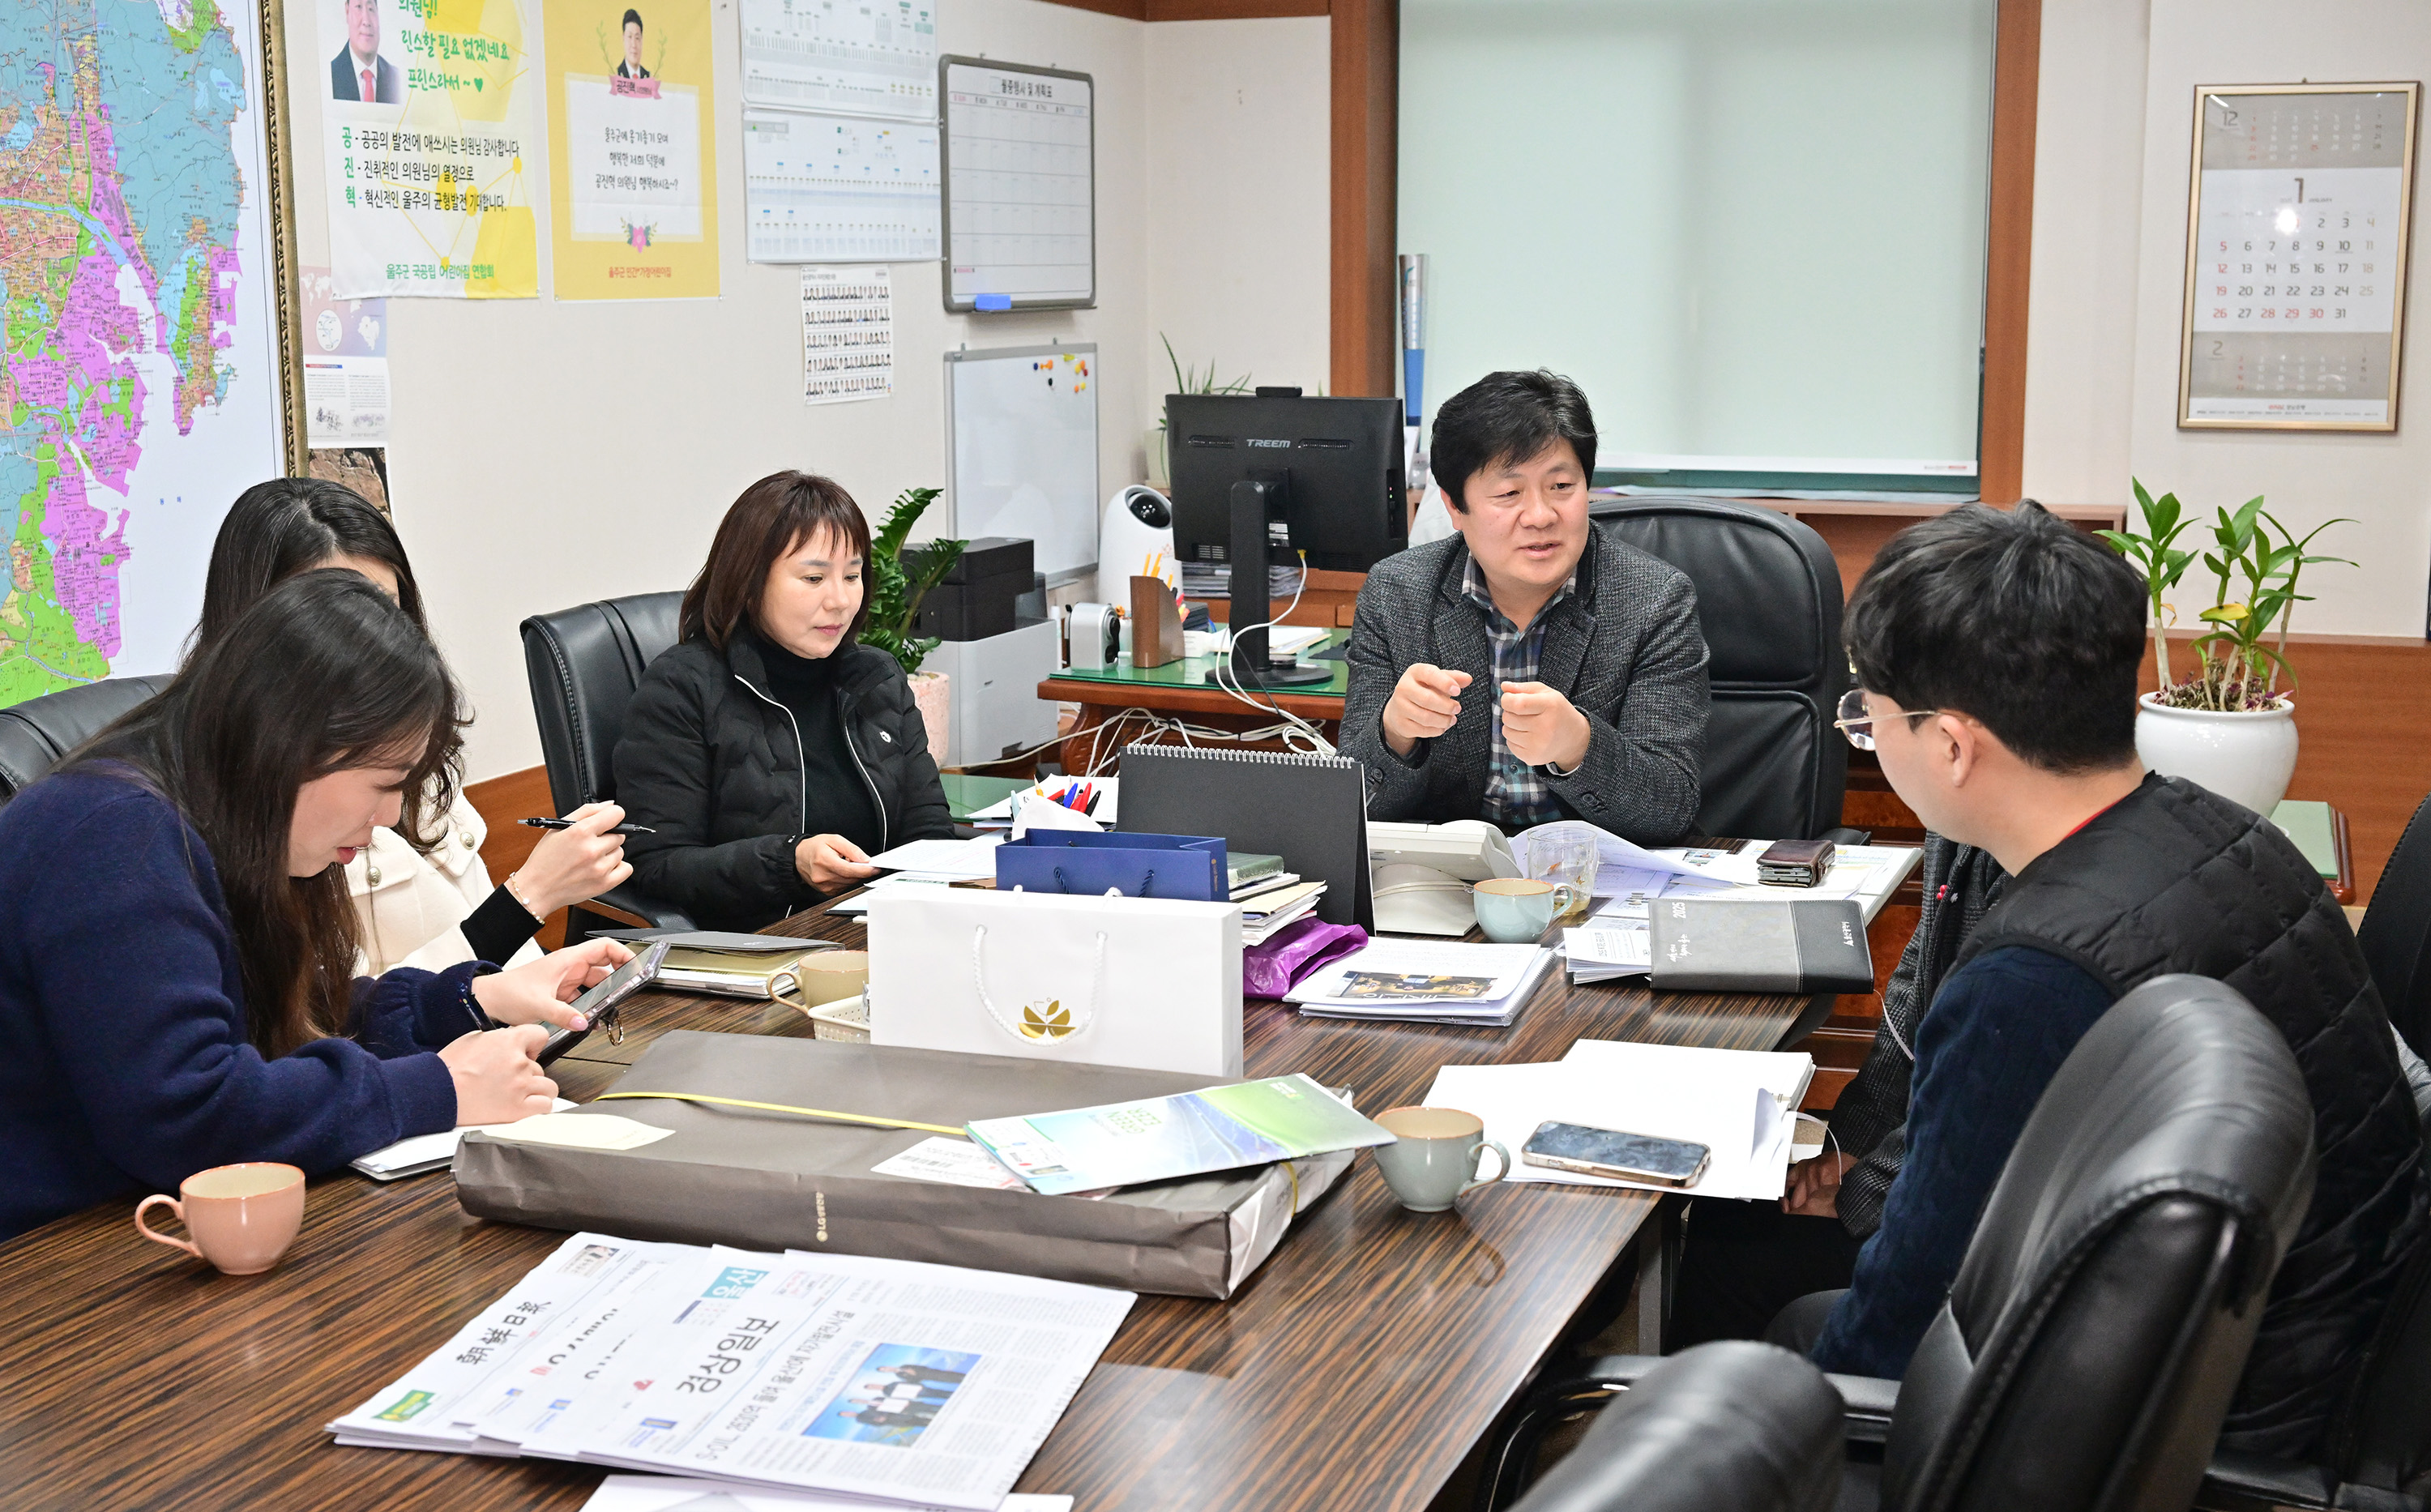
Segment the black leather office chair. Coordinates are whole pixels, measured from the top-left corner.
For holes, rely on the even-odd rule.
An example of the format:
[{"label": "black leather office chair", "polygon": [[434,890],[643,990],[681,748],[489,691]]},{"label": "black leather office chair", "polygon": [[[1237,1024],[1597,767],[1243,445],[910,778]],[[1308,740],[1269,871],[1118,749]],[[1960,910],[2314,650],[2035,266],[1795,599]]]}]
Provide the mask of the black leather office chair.
[{"label": "black leather office chair", "polygon": [[[633,693],[651,660],[676,644],[680,592],[663,592],[599,601],[525,620],[521,632],[553,805],[562,815],[584,803],[614,798],[613,754]],[[596,900],[645,919],[654,928],[690,928],[693,920],[679,909],[640,892],[628,883],[600,896]],[[578,907],[570,912],[567,945],[578,943],[608,921]]]},{"label": "black leather office chair", "polygon": [[2415,812],[2380,877],[2356,936],[2392,1023],[2419,1055],[2431,1041],[2431,798],[2426,798]]},{"label": "black leather office chair", "polygon": [[71,750],[168,686],[173,678],[163,675],[102,680],[38,697],[0,710],[0,805],[43,775]]},{"label": "black leather office chair", "polygon": [[1712,702],[1697,829],[1706,836],[1815,838],[1838,826],[1847,773],[1847,743],[1831,725],[1850,678],[1840,634],[1843,601],[1839,572],[1828,547],[1811,527],[1773,511],[1711,498],[1669,497],[1598,500],[1591,516],[1626,543],[1676,566],[1692,580],[1708,650]]},{"label": "black leather office chair", "polygon": [[1841,1482],[1839,1464],[1843,1403],[1822,1374],[1802,1358],[1769,1344],[1736,1340],[1709,1343],[1662,1361],[1613,1402],[1576,1449],[1532,1488],[1514,1512],[1820,1512],[1834,1508]]},{"label": "black leather office chair", "polygon": [[[2292,1055],[2275,1028],[2233,990],[2204,978],[2156,978],[2121,1000],[2083,1039],[2041,1098],[1988,1201],[1952,1291],[1900,1382],[1835,1375],[1851,1443],[1839,1506],[1915,1512],[2106,1512],[2188,1505],[2202,1481],[2275,1269],[2312,1194],[2315,1166],[2310,1100]],[[1651,1373],[1652,1359],[1615,1356],[1550,1375],[1521,1408],[1522,1427],[1481,1487],[1500,1498],[1523,1478],[1544,1427]]]}]

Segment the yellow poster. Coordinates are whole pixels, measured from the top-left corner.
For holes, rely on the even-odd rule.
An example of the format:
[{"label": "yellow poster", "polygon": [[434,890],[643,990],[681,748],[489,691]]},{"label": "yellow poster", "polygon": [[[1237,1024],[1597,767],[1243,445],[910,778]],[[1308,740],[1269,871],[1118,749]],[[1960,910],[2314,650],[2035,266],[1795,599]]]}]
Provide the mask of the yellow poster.
[{"label": "yellow poster", "polygon": [[339,296],[535,297],[538,292],[535,218],[528,190],[537,188],[524,0],[315,0],[326,69],[297,70],[289,87],[322,89],[333,293]]},{"label": "yellow poster", "polygon": [[710,11],[708,0],[551,0],[544,7],[551,138],[556,144],[552,178],[554,288],[560,300],[713,297],[719,293]]}]

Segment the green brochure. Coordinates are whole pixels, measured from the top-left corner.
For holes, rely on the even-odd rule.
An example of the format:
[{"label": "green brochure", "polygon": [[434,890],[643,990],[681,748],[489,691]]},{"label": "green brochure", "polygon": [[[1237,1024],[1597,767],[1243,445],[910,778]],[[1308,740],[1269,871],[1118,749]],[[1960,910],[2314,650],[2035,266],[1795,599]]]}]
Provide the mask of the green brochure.
[{"label": "green brochure", "polygon": [[1295,1074],[1162,1098],[970,1123],[968,1134],[1035,1191],[1050,1195],[1148,1183],[1393,1142],[1393,1136],[1304,1075]]}]

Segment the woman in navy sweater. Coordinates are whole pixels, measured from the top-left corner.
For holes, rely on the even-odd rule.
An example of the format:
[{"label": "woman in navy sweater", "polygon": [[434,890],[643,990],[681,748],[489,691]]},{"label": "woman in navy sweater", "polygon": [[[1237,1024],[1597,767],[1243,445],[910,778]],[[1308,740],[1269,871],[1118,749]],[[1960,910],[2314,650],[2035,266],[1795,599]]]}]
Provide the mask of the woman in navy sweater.
[{"label": "woman in navy sweater", "polygon": [[293,578],[266,596],[161,694],[113,726],[0,811],[0,1142],[11,1168],[0,1189],[0,1239],[101,1201],[175,1187],[193,1171],[237,1161],[283,1161],[320,1172],[406,1136],[545,1111],[555,1088],[532,1058],[551,1023],[580,1024],[566,1003],[629,953],[604,940],[503,973],[480,964],[351,980],[357,945],[342,868],[379,824],[395,824],[404,794],[450,785],[461,717],[457,691],[438,653],[406,613],[357,572],[323,569]]}]

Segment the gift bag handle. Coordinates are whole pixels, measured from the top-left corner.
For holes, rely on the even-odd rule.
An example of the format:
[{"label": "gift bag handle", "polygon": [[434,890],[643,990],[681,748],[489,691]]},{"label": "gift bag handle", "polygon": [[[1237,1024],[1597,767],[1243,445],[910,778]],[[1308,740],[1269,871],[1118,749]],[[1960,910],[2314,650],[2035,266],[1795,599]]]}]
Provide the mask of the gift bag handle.
[{"label": "gift bag handle", "polygon": [[1107,935],[1102,930],[1095,933],[1095,955],[1086,1016],[1064,1011],[1043,1016],[1026,1007],[1021,1023],[1011,1022],[993,1000],[985,981],[984,945],[988,931],[984,925],[975,927],[972,946],[975,984],[981,1006],[998,1028],[1015,1040],[1031,1044],[1055,1044],[1086,1032],[1094,1024],[1102,998]]},{"label": "gift bag handle", "polygon": [[[1144,899],[1151,896],[1155,868],[1147,868],[1136,897]],[[1062,866],[1058,865],[1053,868],[1053,873],[1063,892],[1072,895],[1076,890],[1065,876]],[[1118,888],[1110,887],[1105,890],[1104,896],[1119,897],[1123,895]]]}]

